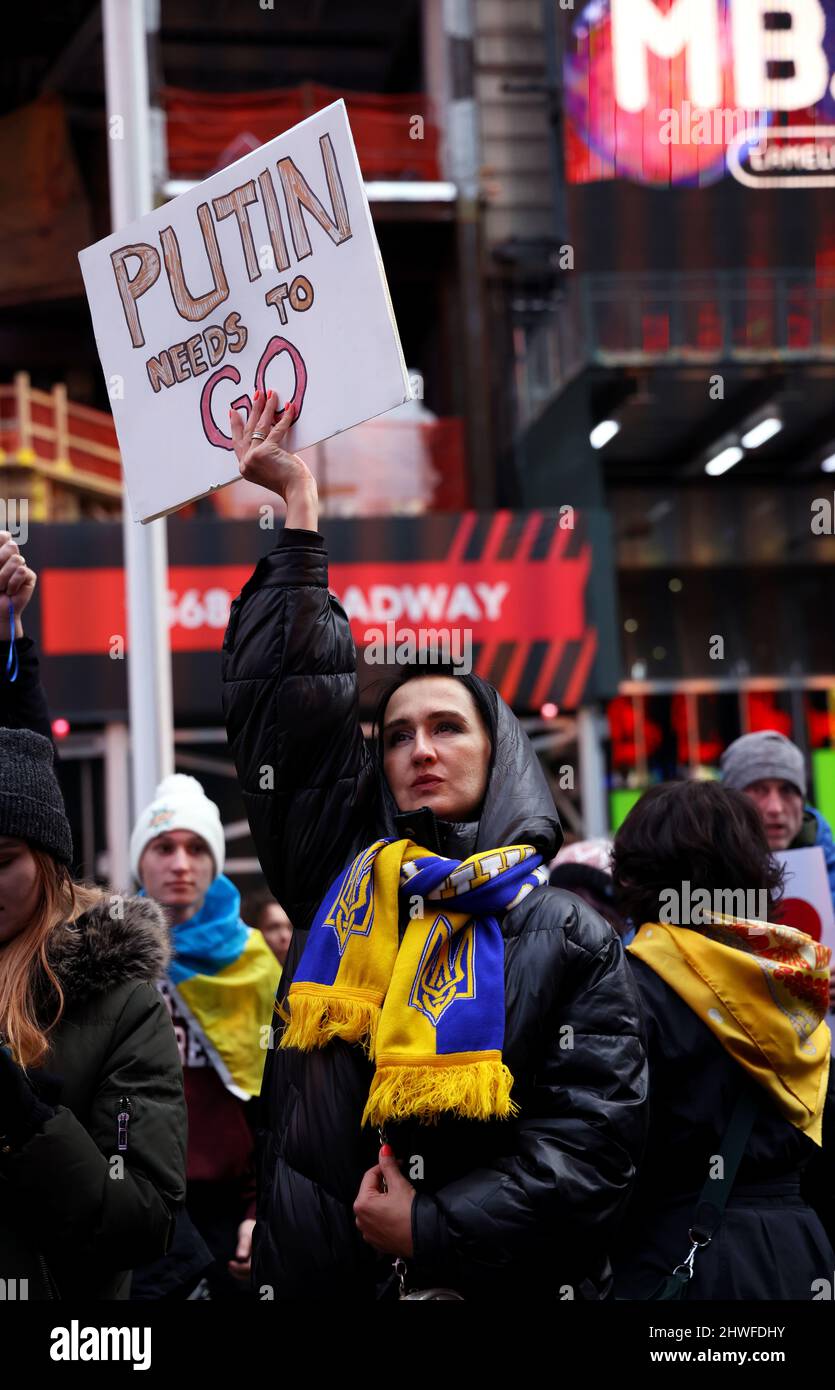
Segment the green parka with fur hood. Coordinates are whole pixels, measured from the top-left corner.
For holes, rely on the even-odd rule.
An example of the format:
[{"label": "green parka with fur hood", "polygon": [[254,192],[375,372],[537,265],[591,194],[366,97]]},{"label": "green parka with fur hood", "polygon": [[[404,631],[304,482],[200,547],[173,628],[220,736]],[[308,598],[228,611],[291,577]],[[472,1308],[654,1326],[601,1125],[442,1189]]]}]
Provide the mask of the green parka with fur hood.
[{"label": "green parka with fur hood", "polygon": [[[185,1191],[186,1114],[180,1058],[170,1016],[155,983],[164,975],[169,957],[168,930],[158,905],[138,897],[112,901],[106,895],[74,924],[57,928],[50,941],[49,958],[66,998],[62,1018],[50,1035],[51,1051],[43,1067],[25,1073],[38,1096],[38,1126],[18,1143],[0,1144],[0,1275],[7,1298],[128,1299],[131,1269],[165,1253]],[[49,991],[41,981],[45,1018],[51,1017]]]}]

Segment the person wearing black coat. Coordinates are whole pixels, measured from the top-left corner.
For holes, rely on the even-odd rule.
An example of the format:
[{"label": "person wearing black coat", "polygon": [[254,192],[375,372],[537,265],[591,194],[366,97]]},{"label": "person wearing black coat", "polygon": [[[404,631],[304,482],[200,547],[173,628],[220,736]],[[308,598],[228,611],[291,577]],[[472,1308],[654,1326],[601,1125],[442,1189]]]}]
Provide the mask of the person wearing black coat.
[{"label": "person wearing black coat", "polygon": [[[19,545],[8,532],[0,531],[0,730],[29,730],[51,741],[56,772],[59,766],[46,693],[42,684],[36,645],[23,631],[23,615],[34,594],[38,577],[21,556]],[[156,986],[170,952],[167,927],[155,905],[131,898],[124,924],[108,921],[110,932],[102,931],[103,908],[83,918],[85,955],[90,958],[87,971],[74,971],[71,982],[78,1006],[101,993],[104,985],[135,977],[148,979]],[[130,1282],[130,1299],[186,1298],[213,1258],[181,1203],[173,1205],[173,1224],[165,1254],[146,1240],[142,1260],[152,1251],[158,1258],[133,1270]],[[40,1073],[38,1081],[41,1090],[65,1096],[77,1090],[78,1077],[72,1077],[65,1093],[51,1073]],[[44,1288],[38,1281],[30,1285],[31,1298],[54,1292],[55,1277]],[[163,1041],[171,1031],[167,1009],[160,1017],[159,1026]],[[0,1065],[7,1078],[12,1075],[10,1057],[0,1048]],[[120,968],[111,982],[111,957],[120,957]],[[177,1131],[172,1114],[166,1118],[172,1135]],[[13,602],[14,618],[10,625],[7,598]],[[62,961],[59,944],[56,964],[60,978]],[[139,948],[133,936],[137,927],[141,927]],[[0,1172],[0,1195],[5,1187]],[[61,1071],[60,1046],[57,1067]],[[143,919],[151,920],[154,932]]]},{"label": "person wearing black coat", "polygon": [[[616,1296],[627,1299],[647,1299],[687,1256],[702,1189],[709,1177],[721,1176],[716,1160],[738,1096],[746,1086],[757,1099],[757,1110],[726,1210],[709,1244],[697,1252],[687,1295],[694,1300],[809,1300],[830,1284],[835,1268],[835,1078],[829,1067],[830,1034],[824,1019],[828,997],[828,950],[799,932],[764,922],[780,886],[756,806],[741,793],[710,783],[682,783],[653,787],[634,807],[614,838],[613,875],[619,905],[641,929],[627,952],[646,1018],[650,1082],[650,1128],[646,1152],[613,1253]],[[722,913],[722,893],[748,894],[751,920]],[[714,909],[695,896],[707,891]]]},{"label": "person wearing black coat", "polygon": [[[409,1289],[439,1286],[479,1299],[600,1298],[609,1293],[608,1247],[636,1171],[645,1134],[646,1068],[639,1008],[620,941],[606,922],[578,899],[541,883],[502,916],[505,1011],[503,1059],[513,1075],[517,1118],[476,1120],[443,1113],[430,1125],[411,1120],[388,1124],[380,1164],[378,1133],[360,1123],[375,1067],[361,1046],[337,1038],[315,1051],[276,1047],[268,1053],[262,1091],[262,1126],[258,1138],[258,1204],[253,1246],[254,1282],[262,1297],[356,1299],[397,1296],[391,1258],[406,1257]],[[376,753],[366,747],[358,717],[356,656],[346,613],[328,591],[327,556],[317,528],[316,488],[302,460],[282,449],[292,408],[275,424],[275,398],[258,399],[246,426],[233,414],[233,431],[242,474],[278,491],[288,503],[287,528],[233,603],[223,649],[223,699],[228,735],[256,848],[271,891],[284,904],[295,928],[277,1005],[285,1019],[288,995],[321,900],[337,875],[368,845],[382,837],[408,839],[458,860],[494,846],[528,844],[548,862],[562,840],[557,814],[536,756],[515,717],[493,689],[475,677],[410,680],[392,696],[387,717],[430,694],[454,705],[464,728],[429,715],[404,718],[406,757],[398,752],[400,773],[413,762],[417,789],[395,799]],[[465,783],[482,776],[481,795],[469,814],[455,786],[433,787],[427,772],[455,767]],[[483,773],[456,753],[461,737],[485,747]]]},{"label": "person wearing black coat", "polygon": [[[37,580],[35,572],[28,567],[17,543],[8,531],[0,531],[0,727],[15,729],[28,729],[52,740],[51,724],[46,698],[41,682],[37,654],[33,640],[23,632],[22,616],[34,593]],[[13,605],[14,618],[11,624],[8,599]]]}]

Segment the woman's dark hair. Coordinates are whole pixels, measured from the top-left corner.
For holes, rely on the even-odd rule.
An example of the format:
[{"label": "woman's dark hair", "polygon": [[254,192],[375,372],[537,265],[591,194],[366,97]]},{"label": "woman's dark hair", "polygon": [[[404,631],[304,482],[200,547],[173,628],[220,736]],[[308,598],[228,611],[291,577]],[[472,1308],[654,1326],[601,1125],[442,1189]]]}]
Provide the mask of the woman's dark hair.
[{"label": "woman's dark hair", "polygon": [[628,814],[615,837],[612,856],[612,874],[618,908],[638,927],[645,922],[669,922],[685,926],[703,924],[696,918],[678,922],[674,904],[688,901],[697,891],[706,890],[720,907],[712,908],[734,916],[764,916],[759,912],[737,912],[733,906],[735,893],[764,893],[769,916],[782,894],[783,868],[771,857],[764,827],[757,806],[743,793],[711,781],[661,783],[647,791]]},{"label": "woman's dark hair", "polygon": [[394,693],[411,680],[430,677],[451,678],[461,683],[471,695],[491,743],[491,768],[495,752],[498,722],[498,713],[495,692],[489,684],[475,674],[460,674],[454,666],[439,663],[431,665],[411,665],[405,668],[402,674],[391,681],[383,690],[378,701],[373,718],[373,726],[380,765],[382,767],[384,751],[383,734],[386,709]]}]

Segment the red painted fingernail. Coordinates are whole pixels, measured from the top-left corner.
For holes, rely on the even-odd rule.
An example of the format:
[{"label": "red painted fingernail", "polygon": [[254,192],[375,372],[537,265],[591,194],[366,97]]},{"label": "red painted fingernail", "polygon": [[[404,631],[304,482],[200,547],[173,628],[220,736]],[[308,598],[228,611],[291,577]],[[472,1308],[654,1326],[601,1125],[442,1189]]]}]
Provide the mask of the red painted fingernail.
[{"label": "red painted fingernail", "polygon": [[272,396],[272,390],[268,390],[267,395],[267,399],[270,399]]},{"label": "red painted fingernail", "polygon": [[387,1142],[380,1147],[380,1157],[393,1157],[394,1153],[393,1149]]}]

